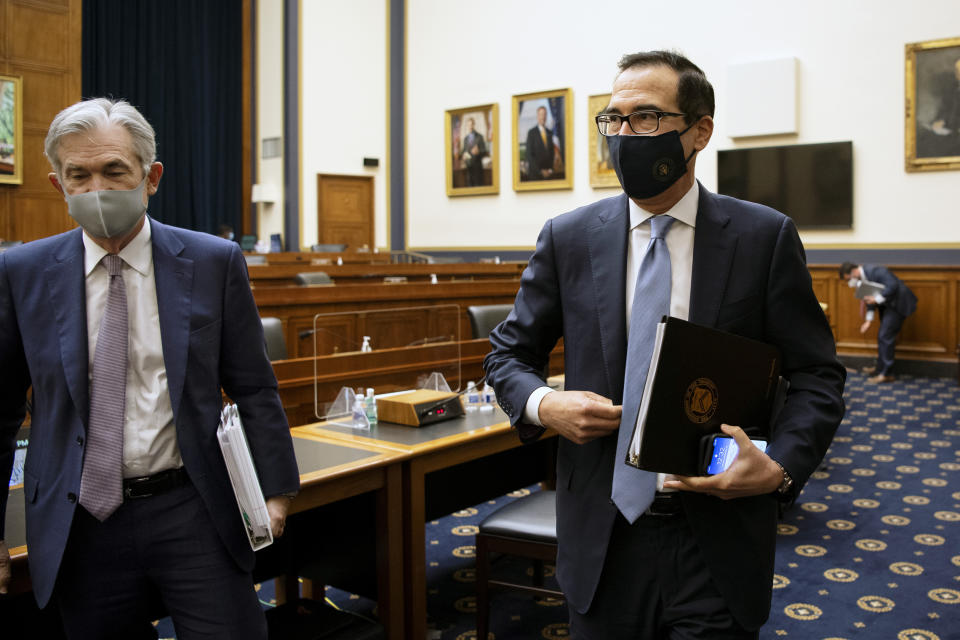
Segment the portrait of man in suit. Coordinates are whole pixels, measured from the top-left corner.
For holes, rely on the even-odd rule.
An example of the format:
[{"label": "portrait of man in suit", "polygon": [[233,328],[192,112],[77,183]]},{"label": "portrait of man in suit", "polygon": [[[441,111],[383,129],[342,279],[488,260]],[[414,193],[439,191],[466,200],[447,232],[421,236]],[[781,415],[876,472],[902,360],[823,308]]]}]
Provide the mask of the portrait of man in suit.
[{"label": "portrait of man in suit", "polygon": [[[143,115],[125,101],[95,98],[68,106],[52,120],[45,143],[52,185],[65,197],[67,210],[80,228],[25,244],[0,255],[0,527],[5,513],[15,434],[25,418],[27,390],[32,389],[30,439],[23,475],[30,576],[38,605],[56,605],[69,638],[156,638],[151,619],[170,614],[179,637],[267,638],[266,624],[251,577],[254,559],[216,436],[224,392],[237,404],[276,536],[283,532],[288,505],[300,483],[290,435],[240,248],[234,241],[165,225],[147,215],[149,199],[158,191],[165,167],[157,161],[154,131]],[[10,581],[9,564],[0,563],[0,592]],[[10,558],[0,529],[0,560]]]},{"label": "portrait of man in suit", "polygon": [[[536,440],[547,427],[560,434],[557,456],[557,577],[568,604],[571,638],[608,640],[663,637],[756,638],[770,610],[778,508],[795,497],[821,461],[842,418],[845,370],[836,359],[833,335],[813,291],[799,235],[791,219],[768,207],[710,193],[695,177],[697,155],[708,145],[714,129],[714,90],[701,69],[678,53],[652,50],[622,57],[608,106],[595,118],[599,134],[605,137],[623,193],[547,220],[539,236],[509,317],[490,334],[492,350],[483,364],[500,404],[524,442]],[[780,350],[789,391],[783,408],[771,425],[724,425],[721,429],[739,443],[739,455],[727,471],[711,476],[664,476],[627,466],[625,451],[635,426],[658,321],[665,314],[768,343]],[[551,391],[542,375],[550,354],[561,338],[564,344],[565,390]],[[766,453],[751,445],[744,428],[759,427],[770,435]]]},{"label": "portrait of man in suit", "polygon": [[485,186],[483,178],[483,160],[488,154],[486,142],[481,134],[477,131],[474,117],[469,116],[465,119],[466,131],[461,146],[460,157],[466,169],[467,187]]},{"label": "portrait of man in suit", "polygon": [[513,96],[514,132],[514,188],[518,190],[532,190],[572,188],[572,174],[569,154],[571,130],[569,124],[572,95],[570,88]]}]

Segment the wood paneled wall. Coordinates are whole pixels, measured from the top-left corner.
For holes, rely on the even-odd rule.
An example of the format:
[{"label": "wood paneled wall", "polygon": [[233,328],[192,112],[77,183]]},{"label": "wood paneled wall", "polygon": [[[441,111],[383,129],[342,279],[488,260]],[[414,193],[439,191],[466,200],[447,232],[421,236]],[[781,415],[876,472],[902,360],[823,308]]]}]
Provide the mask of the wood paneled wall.
[{"label": "wood paneled wall", "polygon": [[0,238],[27,241],[59,233],[75,226],[69,217],[62,197],[48,181],[49,165],[43,153],[43,144],[50,122],[58,112],[81,98],[81,0],[0,0],[0,68],[3,74],[22,76],[24,168],[22,185],[0,185]]},{"label": "wood paneled wall", "polygon": [[[917,311],[904,324],[897,347],[897,358],[946,362],[957,362],[960,338],[960,266],[947,266],[887,265],[918,297]],[[879,321],[875,321],[865,336],[860,334],[861,317],[859,301],[838,274],[839,265],[809,265],[814,288],[819,300],[828,304],[827,314],[837,342],[837,350],[840,355],[876,356],[876,339]]]}]

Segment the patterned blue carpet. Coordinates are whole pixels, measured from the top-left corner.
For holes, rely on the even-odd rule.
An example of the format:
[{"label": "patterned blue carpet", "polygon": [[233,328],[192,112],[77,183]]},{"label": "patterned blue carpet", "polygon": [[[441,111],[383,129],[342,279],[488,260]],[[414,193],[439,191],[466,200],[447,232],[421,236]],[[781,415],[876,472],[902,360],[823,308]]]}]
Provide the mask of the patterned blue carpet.
[{"label": "patterned blue carpet", "polygon": [[[832,640],[847,639],[947,640],[960,638],[960,388],[955,380],[903,377],[891,384],[870,385],[861,374],[850,373],[845,394],[848,412],[822,465],[780,525],[771,617],[759,635],[765,640],[783,638]],[[444,640],[475,640],[474,539],[477,524],[491,511],[537,487],[530,487],[427,524],[428,615],[432,638]],[[491,604],[491,636],[497,640],[568,638],[565,605],[559,601],[500,591]],[[327,597],[340,608],[375,616],[375,603],[329,588]],[[528,570],[524,563],[509,562],[494,571],[516,574]],[[273,585],[265,582],[259,593],[266,607],[272,605]],[[172,637],[170,621],[160,621],[161,637]]]}]

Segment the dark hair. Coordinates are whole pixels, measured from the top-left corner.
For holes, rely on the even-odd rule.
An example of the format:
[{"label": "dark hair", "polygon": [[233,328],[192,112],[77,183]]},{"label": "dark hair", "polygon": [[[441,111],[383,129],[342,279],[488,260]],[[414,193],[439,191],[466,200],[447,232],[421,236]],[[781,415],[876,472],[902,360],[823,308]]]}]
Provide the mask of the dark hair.
[{"label": "dark hair", "polygon": [[663,65],[672,69],[678,74],[677,100],[680,110],[686,115],[685,120],[687,124],[692,124],[705,114],[713,117],[715,109],[714,90],[702,70],[681,54],[669,51],[656,50],[623,55],[618,64],[621,73],[629,68]]},{"label": "dark hair", "polygon": [[857,265],[846,260],[841,266],[839,270],[839,274],[842,279],[852,272],[853,269],[857,268]]}]

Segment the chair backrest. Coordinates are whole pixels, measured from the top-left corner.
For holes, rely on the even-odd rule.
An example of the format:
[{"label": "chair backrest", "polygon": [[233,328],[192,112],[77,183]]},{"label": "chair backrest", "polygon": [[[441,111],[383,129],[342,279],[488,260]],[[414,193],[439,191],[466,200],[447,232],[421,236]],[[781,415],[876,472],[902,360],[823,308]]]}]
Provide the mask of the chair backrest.
[{"label": "chair backrest", "polygon": [[507,317],[514,306],[511,304],[500,304],[496,305],[481,305],[469,306],[467,310],[471,325],[472,336],[474,339],[488,337],[491,331]]},{"label": "chair backrest", "polygon": [[315,244],[311,245],[311,252],[342,252],[346,249],[347,245],[345,244]]},{"label": "chair backrest", "polygon": [[287,359],[287,352],[285,338],[283,330],[282,322],[279,318],[273,317],[261,317],[262,322],[267,353],[271,361]]},{"label": "chair backrest", "polygon": [[294,278],[295,283],[299,285],[326,284],[330,284],[333,282],[329,275],[325,272],[317,271],[315,272],[302,272],[297,274]]}]

